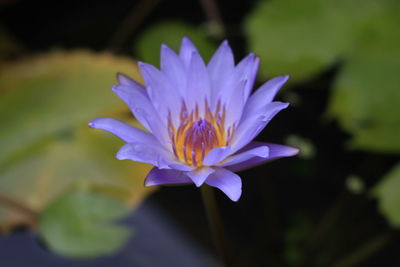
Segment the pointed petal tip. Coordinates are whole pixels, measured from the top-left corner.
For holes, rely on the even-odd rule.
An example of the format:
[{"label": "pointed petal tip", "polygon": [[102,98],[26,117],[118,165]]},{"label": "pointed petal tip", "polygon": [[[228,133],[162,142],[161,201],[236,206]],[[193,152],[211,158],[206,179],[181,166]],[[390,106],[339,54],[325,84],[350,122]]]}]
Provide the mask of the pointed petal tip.
[{"label": "pointed petal tip", "polygon": [[126,156],[121,155],[121,153],[117,152],[116,157],[116,159],[120,160],[124,160],[127,159]]},{"label": "pointed petal tip", "polygon": [[238,188],[235,192],[229,192],[231,193],[224,192],[233,202],[237,202],[240,198],[242,194],[242,187]]},{"label": "pointed petal tip", "polygon": [[277,76],[275,79],[279,80],[280,85],[281,83],[280,87],[287,82],[290,77],[290,75],[284,75],[280,76]]},{"label": "pointed petal tip", "polygon": [[275,104],[278,111],[278,112],[282,110],[287,108],[290,104],[291,103],[278,101],[272,101],[274,102],[270,102],[272,103],[270,104],[277,103]]},{"label": "pointed petal tip", "polygon": [[140,61],[138,61],[137,64],[141,72],[142,70],[143,72],[143,68],[145,68],[147,64],[147,63]]},{"label": "pointed petal tip", "polygon": [[192,43],[189,37],[185,35],[185,36],[182,37],[182,42],[188,42]]},{"label": "pointed petal tip", "polygon": [[188,36],[183,36],[181,42],[181,48],[185,47],[186,46],[194,46],[194,45],[191,40]]},{"label": "pointed petal tip", "polygon": [[190,50],[197,50],[197,48],[196,47],[188,36],[183,36],[182,39],[181,44],[181,48],[180,46],[181,51],[179,52],[183,52],[183,50],[181,49],[187,50],[185,49]]},{"label": "pointed petal tip", "polygon": [[242,193],[241,191],[239,194],[233,197],[230,197],[230,199],[234,202],[238,202],[241,196],[241,192]]},{"label": "pointed petal tip", "polygon": [[294,156],[298,155],[301,151],[300,148],[294,147],[290,147],[293,148],[289,151],[288,152],[288,156]]},{"label": "pointed petal tip", "polygon": [[106,119],[108,118],[104,118],[100,117],[98,118],[96,118],[92,120],[88,123],[88,125],[90,128],[94,128],[94,129],[98,128],[98,122],[101,123],[101,121]]},{"label": "pointed petal tip", "polygon": [[111,85],[111,89],[114,93],[115,92],[118,90],[118,85],[113,85],[112,87]]},{"label": "pointed petal tip", "polygon": [[129,144],[126,144],[122,146],[116,154],[116,159],[121,160],[129,159],[128,158],[127,154],[126,152],[130,149]]},{"label": "pointed petal tip", "polygon": [[144,187],[150,187],[156,185],[151,181],[149,181],[145,180],[144,183]]}]

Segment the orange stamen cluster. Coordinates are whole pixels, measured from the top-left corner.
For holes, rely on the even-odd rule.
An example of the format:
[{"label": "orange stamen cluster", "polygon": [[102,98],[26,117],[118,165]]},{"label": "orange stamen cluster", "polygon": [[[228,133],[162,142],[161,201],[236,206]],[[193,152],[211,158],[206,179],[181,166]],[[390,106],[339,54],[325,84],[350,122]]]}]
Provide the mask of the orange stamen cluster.
[{"label": "orange stamen cluster", "polygon": [[210,150],[217,147],[228,146],[233,134],[235,127],[229,127],[225,130],[225,123],[226,111],[219,101],[218,102],[214,112],[212,114],[206,99],[204,103],[205,110],[204,115],[200,116],[199,108],[197,104],[194,109],[189,114],[186,105],[183,101],[180,113],[180,124],[176,129],[172,123],[171,114],[169,114],[168,125],[168,129],[173,151],[176,157],[182,162],[190,166],[197,167],[201,167],[205,157]]}]

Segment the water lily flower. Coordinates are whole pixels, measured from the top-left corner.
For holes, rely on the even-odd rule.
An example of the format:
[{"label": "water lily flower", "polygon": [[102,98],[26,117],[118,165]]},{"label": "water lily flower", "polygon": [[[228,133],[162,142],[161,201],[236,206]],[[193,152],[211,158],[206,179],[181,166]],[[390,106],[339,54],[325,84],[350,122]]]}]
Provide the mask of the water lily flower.
[{"label": "water lily flower", "polygon": [[145,178],[145,186],[171,184],[194,183],[198,188],[204,183],[222,190],[231,200],[236,201],[240,198],[242,191],[241,179],[235,172],[260,163],[283,157],[294,156],[300,151],[296,148],[282,145],[252,141],[278,112],[287,107],[288,103],[273,101],[274,96],[287,80],[288,76],[277,77],[263,84],[254,94],[250,95],[258,69],[259,59],[251,53],[235,66],[233,53],[227,41],[223,42],[206,66],[195,46],[188,38],[184,37],[178,54],[165,45],[161,46],[161,58],[160,69],[146,63],[140,62],[138,64],[145,82],[144,86],[122,74],[117,74],[118,84],[111,89],[128,105],[134,116],[148,131],[144,131],[112,118],[96,118],[89,123],[90,127],[106,130],[120,138],[127,143],[118,151],[116,158],[120,160],[126,159],[150,164],[155,166]]}]

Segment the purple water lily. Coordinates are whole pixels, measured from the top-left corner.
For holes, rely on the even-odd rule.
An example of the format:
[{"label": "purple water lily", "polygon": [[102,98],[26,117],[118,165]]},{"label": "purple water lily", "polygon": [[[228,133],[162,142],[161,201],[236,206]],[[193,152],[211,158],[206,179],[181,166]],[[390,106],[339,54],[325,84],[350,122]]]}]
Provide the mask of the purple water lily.
[{"label": "purple water lily", "polygon": [[146,177],[145,186],[169,184],[194,183],[198,188],[204,183],[222,190],[231,200],[236,201],[240,198],[242,190],[241,178],[233,172],[277,158],[293,156],[299,152],[298,148],[275,144],[256,142],[251,142],[278,112],[287,107],[288,103],[272,101],[276,93],[287,80],[288,76],[277,77],[263,84],[254,94],[250,95],[258,69],[259,59],[251,53],[235,66],[233,54],[227,40],[222,43],[207,65],[204,62],[196,48],[188,38],[183,38],[178,55],[164,44],[161,48],[161,66],[160,70],[149,64],[139,62],[139,66],[145,82],[144,86],[121,74],[117,75],[119,84],[111,88],[129,107],[136,118],[149,132],[143,131],[120,121],[110,118],[97,118],[89,123],[90,127],[106,130],[119,137],[127,143],[118,152],[116,156],[119,160],[127,159],[150,164],[155,166]]}]

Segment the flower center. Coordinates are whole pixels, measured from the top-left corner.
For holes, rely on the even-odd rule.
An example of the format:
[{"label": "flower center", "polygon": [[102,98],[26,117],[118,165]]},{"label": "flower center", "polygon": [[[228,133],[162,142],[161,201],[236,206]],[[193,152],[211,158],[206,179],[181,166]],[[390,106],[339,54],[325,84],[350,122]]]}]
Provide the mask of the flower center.
[{"label": "flower center", "polygon": [[209,151],[214,148],[228,145],[234,130],[234,127],[229,127],[227,131],[225,131],[225,108],[222,108],[219,101],[214,113],[211,112],[206,100],[205,103],[205,115],[200,117],[198,105],[196,105],[195,109],[189,113],[188,112],[185,103],[183,102],[180,114],[180,125],[175,129],[171,119],[171,113],[169,116],[168,129],[173,151],[176,157],[181,161],[188,165],[195,167],[202,166],[202,162]]}]

